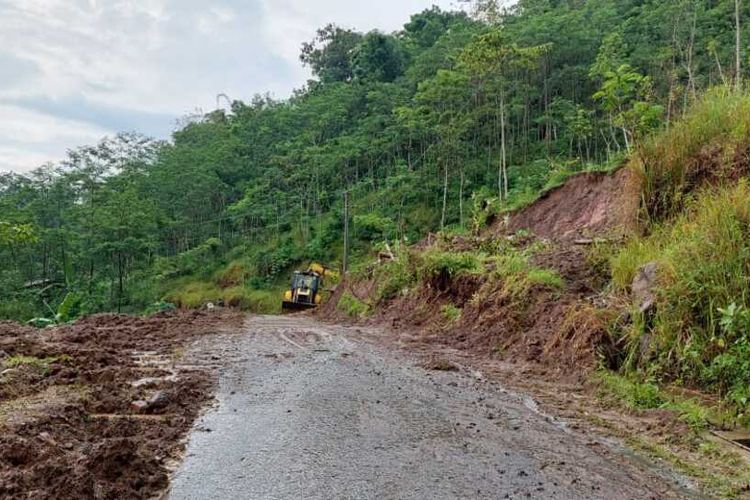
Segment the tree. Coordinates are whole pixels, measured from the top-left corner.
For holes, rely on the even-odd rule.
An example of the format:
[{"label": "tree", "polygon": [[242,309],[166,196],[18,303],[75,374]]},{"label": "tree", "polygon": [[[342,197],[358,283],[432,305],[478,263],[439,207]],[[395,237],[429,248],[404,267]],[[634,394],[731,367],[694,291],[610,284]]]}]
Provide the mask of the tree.
[{"label": "tree", "polygon": [[30,224],[25,224],[17,225],[6,222],[0,221],[0,245],[14,245],[30,243],[37,241],[37,237],[33,228]]},{"label": "tree", "polygon": [[416,46],[418,49],[423,50],[431,47],[452,28],[457,25],[468,22],[467,16],[462,12],[447,12],[442,10],[436,5],[417,14],[412,15],[410,20],[404,27],[401,37],[409,44]]},{"label": "tree", "polygon": [[642,75],[635,71],[628,64],[623,64],[614,71],[606,72],[604,82],[600,90],[592,97],[600,102],[602,107],[613,119],[613,123],[621,128],[627,151],[630,151],[633,139],[658,126],[663,110],[661,106],[649,104],[652,83],[650,78]]},{"label": "tree", "polygon": [[354,77],[361,82],[392,82],[403,73],[404,59],[402,50],[397,38],[374,31],[367,34],[354,50],[352,61]]},{"label": "tree", "polygon": [[460,57],[460,65],[476,79],[481,88],[493,84],[497,87],[501,154],[498,172],[498,191],[501,199],[507,199],[509,191],[509,186],[507,170],[508,161],[507,156],[507,108],[509,85],[516,71],[521,71],[533,68],[538,62],[540,57],[551,49],[551,45],[547,44],[530,47],[521,47],[509,42],[501,30],[495,29],[484,35],[480,36],[465,48]]},{"label": "tree", "polygon": [[740,90],[742,85],[741,60],[741,22],[740,18],[741,14],[741,0],[734,0],[735,12],[735,34],[736,38],[735,51],[735,65],[736,70],[735,77],[735,85],[737,90]]},{"label": "tree", "polygon": [[311,41],[303,44],[300,59],[302,63],[310,67],[314,76],[318,77],[322,83],[341,82],[347,82],[353,79],[352,58],[355,48],[362,39],[362,35],[351,30],[344,29],[333,24],[329,24],[317,31],[316,37]]}]

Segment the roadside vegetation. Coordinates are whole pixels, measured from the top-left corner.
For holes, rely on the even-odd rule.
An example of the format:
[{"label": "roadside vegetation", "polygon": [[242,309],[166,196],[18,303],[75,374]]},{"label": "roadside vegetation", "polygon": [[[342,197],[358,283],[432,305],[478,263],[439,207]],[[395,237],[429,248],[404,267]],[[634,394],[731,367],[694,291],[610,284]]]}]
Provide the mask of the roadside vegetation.
[{"label": "roadside vegetation", "polygon": [[[167,301],[187,308],[227,299],[251,309],[266,310],[270,297],[286,285],[290,271],[315,259],[334,267],[341,265],[343,248],[343,192],[350,192],[352,264],[369,260],[372,247],[386,241],[410,244],[437,230],[470,233],[476,229],[471,214],[474,205],[483,205],[486,223],[501,213],[525,204],[577,172],[615,167],[649,131],[674,122],[705,89],[732,77],[734,54],[733,12],[725,5],[679,0],[645,3],[639,1],[563,2],[524,0],[507,9],[485,0],[466,3],[467,12],[446,12],[435,7],[416,14],[396,33],[362,32],[333,25],[324,26],[301,50],[300,59],[313,77],[289,99],[277,100],[260,94],[248,102],[235,101],[206,114],[187,116],[169,141],[155,141],[131,132],[71,150],[67,158],[24,175],[0,175],[0,318],[27,320],[50,315],[68,297],[74,298],[76,316],[105,311],[137,312],[158,309]],[[238,283],[222,283],[214,277],[228,271],[240,260],[246,273]]]},{"label": "roadside vegetation", "polygon": [[717,89],[706,96],[687,116],[668,131],[648,141],[634,163],[644,178],[644,235],[632,237],[612,259],[613,286],[619,291],[627,292],[639,270],[648,264],[655,264],[658,270],[654,293],[655,306],[644,313],[636,312],[632,326],[628,328],[623,367],[656,379],[701,388],[722,395],[737,408],[739,419],[748,422],[750,395],[750,296],[750,187],[747,180],[750,164],[744,152],[750,145],[747,113],[750,109],[750,96]]}]

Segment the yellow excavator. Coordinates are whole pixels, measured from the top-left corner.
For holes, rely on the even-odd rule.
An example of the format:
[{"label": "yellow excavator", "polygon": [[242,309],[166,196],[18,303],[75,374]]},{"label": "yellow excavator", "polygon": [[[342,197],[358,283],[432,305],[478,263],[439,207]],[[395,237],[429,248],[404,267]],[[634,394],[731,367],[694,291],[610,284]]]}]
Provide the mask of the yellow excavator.
[{"label": "yellow excavator", "polygon": [[322,303],[323,281],[324,277],[336,278],[338,273],[318,263],[312,263],[306,271],[295,271],[292,277],[290,289],[285,292],[282,303],[282,309],[296,311],[316,308]]}]

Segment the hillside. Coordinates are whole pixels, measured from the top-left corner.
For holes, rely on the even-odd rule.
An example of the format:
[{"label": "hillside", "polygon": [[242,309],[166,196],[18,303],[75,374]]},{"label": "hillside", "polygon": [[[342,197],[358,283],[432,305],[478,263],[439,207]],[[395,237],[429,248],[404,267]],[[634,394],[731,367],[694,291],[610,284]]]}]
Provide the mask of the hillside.
[{"label": "hillside", "polygon": [[343,192],[351,193],[352,261],[366,260],[371,247],[385,241],[416,241],[437,230],[469,231],[481,205],[504,211],[524,204],[572,172],[615,167],[641,137],[679,117],[704,89],[733,77],[734,12],[726,2],[705,6],[699,3],[622,1],[570,2],[523,0],[507,11],[494,11],[492,2],[472,2],[471,14],[430,9],[414,15],[397,33],[363,33],[329,24],[302,48],[300,58],[314,78],[287,100],[261,96],[185,120],[170,140],[162,143],[131,132],[71,151],[67,158],[26,175],[2,175],[0,185],[0,241],[0,318],[27,320],[38,316],[70,318],[101,311],[137,312],[221,301],[253,310],[273,311],[290,272],[314,259],[335,267],[341,264],[343,248]]}]

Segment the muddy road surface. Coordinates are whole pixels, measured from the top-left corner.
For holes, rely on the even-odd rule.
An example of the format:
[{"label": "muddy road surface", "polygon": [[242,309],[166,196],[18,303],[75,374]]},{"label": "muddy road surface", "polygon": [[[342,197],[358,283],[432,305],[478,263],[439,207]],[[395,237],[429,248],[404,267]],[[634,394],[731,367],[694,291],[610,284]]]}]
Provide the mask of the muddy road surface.
[{"label": "muddy road surface", "polygon": [[571,431],[561,422],[540,413],[530,399],[507,391],[472,370],[442,371],[424,369],[418,359],[377,343],[377,332],[324,325],[303,316],[249,317],[241,334],[212,337],[194,347],[219,353],[225,364],[221,372],[216,404],[194,424],[184,461],[173,476],[169,499],[239,498],[258,499],[350,499],[563,498],[631,499],[685,497],[688,493],[678,486],[676,478],[615,444]]}]

